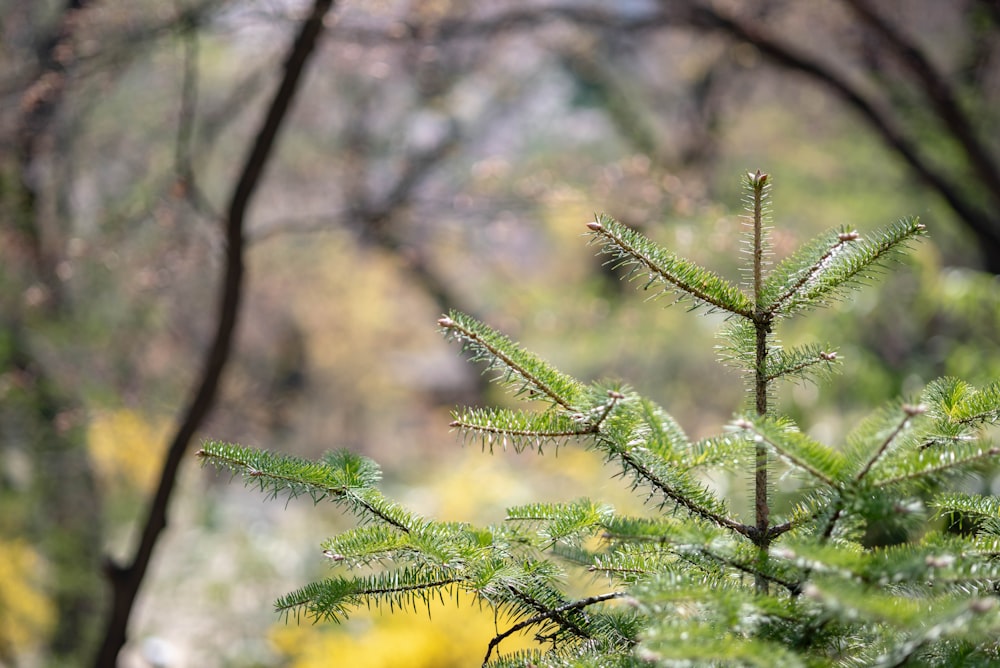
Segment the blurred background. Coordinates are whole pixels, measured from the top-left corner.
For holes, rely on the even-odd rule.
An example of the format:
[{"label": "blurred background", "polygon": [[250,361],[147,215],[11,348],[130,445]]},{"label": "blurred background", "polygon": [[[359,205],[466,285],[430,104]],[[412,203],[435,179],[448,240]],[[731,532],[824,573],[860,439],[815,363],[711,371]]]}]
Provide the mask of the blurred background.
[{"label": "blurred background", "polygon": [[[591,496],[627,510],[642,503],[594,454],[574,445],[538,454],[484,453],[449,432],[450,410],[458,405],[509,402],[436,331],[435,319],[452,307],[474,314],[581,380],[621,379],[664,406],[694,438],[717,434],[743,405],[742,379],[716,361],[717,318],[666,307],[603,266],[582,234],[596,212],[605,212],[733,280],[740,280],[743,173],[759,169],[772,175],[774,255],[779,259],[819,232],[844,225],[868,232],[907,215],[920,215],[930,239],[839,306],[784,325],[778,336],[788,343],[819,339],[838,351],[844,370],[828,384],[783,387],[778,405],[815,436],[836,444],[859,416],[944,374],[982,385],[1000,377],[998,285],[1000,242],[1000,5],[994,0],[571,1],[355,0],[334,3],[242,222],[245,264],[237,327],[212,410],[185,447],[169,502],[169,524],[158,540],[131,614],[120,666],[394,666],[437,666],[479,665],[495,626],[490,614],[451,603],[401,617],[362,611],[343,627],[286,622],[271,610],[275,597],[330,572],[318,544],[348,523],[334,507],[271,500],[199,465],[194,454],[202,439],[224,440],[307,457],[343,447],[374,457],[385,469],[385,491],[416,511],[441,519],[499,523],[508,504]],[[312,6],[292,0],[226,0],[112,3],[5,0],[0,20],[0,666],[92,666],[110,611],[109,563],[131,561],[168,451],[195,396],[220,316],[219,296],[238,180],[284,73],[285,56]],[[713,482],[745,508],[746,479],[722,476]],[[981,492],[1000,492],[992,475],[967,483]]]}]

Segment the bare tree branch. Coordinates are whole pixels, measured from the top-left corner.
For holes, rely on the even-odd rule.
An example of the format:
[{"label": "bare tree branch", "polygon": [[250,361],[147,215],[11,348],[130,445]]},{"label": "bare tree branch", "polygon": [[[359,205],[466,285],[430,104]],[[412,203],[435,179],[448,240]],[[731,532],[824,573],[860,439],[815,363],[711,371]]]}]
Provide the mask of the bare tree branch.
[{"label": "bare tree branch", "polygon": [[902,63],[912,71],[922,84],[924,93],[941,120],[965,151],[969,163],[994,200],[996,206],[1000,207],[1000,170],[985,149],[986,144],[978,137],[974,126],[961,107],[952,88],[934,65],[920,49],[883,17],[865,0],[842,0],[847,4],[878,33],[879,37],[894,51]]},{"label": "bare tree branch", "polygon": [[198,67],[199,47],[196,16],[187,16],[181,28],[184,52],[183,57],[183,74],[177,135],[175,146],[174,168],[175,176],[175,187],[194,210],[216,221],[221,218],[201,189],[195,174],[192,156],[192,150],[198,94],[199,71]]},{"label": "bare tree branch", "polygon": [[844,77],[832,69],[773,37],[752,22],[732,16],[722,14],[707,6],[702,6],[699,18],[695,21],[694,26],[702,29],[719,30],[752,45],[778,65],[807,75],[830,90],[862,116],[888,146],[901,156],[917,176],[938,193],[971,229],[982,246],[985,264],[990,271],[1000,274],[1000,223],[963,193],[959,186],[928,161],[892,115],[862,93]]},{"label": "bare tree branch", "polygon": [[308,62],[323,30],[323,21],[333,4],[333,0],[315,0],[309,15],[302,25],[286,59],[284,76],[275,94],[232,194],[226,220],[226,263],[220,298],[216,333],[206,358],[197,391],[181,419],[164,463],[157,491],[151,505],[134,558],[128,566],[108,562],[107,571],[112,591],[112,603],[103,640],[94,664],[96,668],[114,668],[117,655],[126,641],[127,627],[133,606],[149,565],[156,542],[167,524],[167,509],[175,484],[179,466],[193,436],[214,403],[221,377],[229,357],[236,328],[242,292],[244,270],[244,219],[274,146],[278,132],[286,118]]}]

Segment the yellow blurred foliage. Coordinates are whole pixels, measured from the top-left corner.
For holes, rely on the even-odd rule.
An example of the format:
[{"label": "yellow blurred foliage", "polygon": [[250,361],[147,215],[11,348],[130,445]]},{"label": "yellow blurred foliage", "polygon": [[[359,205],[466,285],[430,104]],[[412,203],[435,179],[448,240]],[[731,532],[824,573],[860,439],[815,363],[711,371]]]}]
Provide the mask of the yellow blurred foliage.
[{"label": "yellow blurred foliage", "polygon": [[55,608],[37,585],[42,564],[40,558],[27,542],[17,539],[10,541],[0,541],[0,664],[7,655],[17,656],[31,649],[47,636],[55,621]]},{"label": "yellow blurred foliage", "polygon": [[144,492],[151,491],[161,466],[162,453],[165,447],[169,424],[166,420],[151,421],[134,410],[124,408],[97,413],[88,426],[88,451],[94,467],[102,483],[125,485]]},{"label": "yellow blurred foliage", "polygon": [[[360,610],[344,625],[326,624],[312,626],[292,623],[273,626],[270,637],[273,646],[289,661],[288,668],[322,668],[341,667],[364,668],[462,668],[481,664],[490,641],[497,633],[508,628],[502,624],[497,628],[491,611],[474,605],[469,596],[460,595],[457,605],[454,597],[430,604],[429,614],[427,608],[387,611],[382,614]],[[499,649],[504,653],[537,646],[529,635],[515,634],[501,642]]]}]

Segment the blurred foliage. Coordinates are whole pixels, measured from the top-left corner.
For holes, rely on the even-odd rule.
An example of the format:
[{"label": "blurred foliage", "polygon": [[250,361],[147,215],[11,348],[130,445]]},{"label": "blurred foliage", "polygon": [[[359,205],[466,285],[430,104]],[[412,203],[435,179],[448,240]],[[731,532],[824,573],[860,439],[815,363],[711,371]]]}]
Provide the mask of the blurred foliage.
[{"label": "blurred foliage", "polygon": [[12,541],[0,541],[0,663],[14,665],[18,656],[29,656],[41,649],[42,639],[46,638],[55,626],[56,612],[51,601],[45,593],[43,584],[45,566],[37,551],[26,541],[16,539]]},{"label": "blurred foliage", "polygon": [[[862,291],[836,312],[817,315],[825,339],[846,342],[844,372],[830,387],[796,386],[781,395],[788,413],[819,415],[809,429],[837,435],[862,407],[911,390],[929,378],[953,373],[980,385],[998,375],[997,280],[980,272],[976,243],[941,199],[925,190],[857,117],[814,84],[773,68],[756,48],[680,27],[635,31],[560,20],[557,13],[463,37],[443,37],[459,23],[509,9],[537,10],[534,2],[342,3],[250,216],[250,282],[237,355],[206,433],[309,456],[342,445],[368,453],[385,465],[390,482],[414,485],[426,497],[469,496],[458,477],[429,491],[416,473],[434,480],[451,467],[458,446],[447,432],[449,406],[500,401],[434,334],[434,320],[450,306],[474,312],[582,379],[621,378],[665,405],[693,436],[704,436],[730,417],[741,398],[715,364],[714,320],[689,321],[678,309],[647,308],[578,239],[595,211],[604,209],[670,248],[737,280],[731,256],[739,235],[737,173],[762,166],[777,178],[778,256],[821,230],[846,223],[869,230],[904,214],[920,214],[932,237],[882,291]],[[55,405],[43,405],[24,371],[5,362],[0,377],[4,422],[0,479],[3,537],[27,537],[41,554],[38,514],[76,513],[53,524],[105,531],[88,549],[97,551],[132,535],[145,505],[140,498],[169,417],[183,407],[211,323],[220,254],[217,215],[277,73],[299,4],[215,0],[160,3],[147,0],[126,4],[91,3],[76,19],[74,39],[61,64],[68,89],[54,100],[34,156],[19,164],[20,116],[30,95],[61,90],[35,86],[44,45],[59,30],[61,4],[2,2],[0,100],[1,338],[17,323],[33,366],[61,395]],[[781,3],[742,10],[859,76],[876,72],[891,105],[917,114],[922,140],[946,166],[955,165],[955,148],[907,93],[897,65],[885,61],[842,3]],[[983,125],[996,115],[995,45],[981,39],[995,23],[987,3],[919,3],[919,7],[885,6],[886,14],[923,43]],[[88,479],[88,461],[101,481],[119,479],[89,500],[86,484],[62,486],[63,503],[43,504],[35,475],[45,458]],[[194,513],[171,528],[184,538],[171,549],[190,554],[224,529]],[[208,624],[246,610],[229,597],[189,590],[218,606],[188,612]],[[41,254],[22,236],[24,176],[34,189]],[[164,558],[153,575],[155,596],[170,596],[170,582],[200,575]],[[517,491],[541,460],[523,458],[499,486]],[[176,615],[137,625],[136,637],[168,635]],[[222,505],[243,502],[226,488],[190,488]],[[792,321],[780,333],[789,344],[812,336]],[[100,583],[96,560],[83,559],[94,590]],[[626,19],[655,5],[623,3]],[[465,512],[464,504],[441,500],[450,512]],[[476,453],[484,468],[498,463]]]},{"label": "blurred foliage", "polygon": [[141,493],[143,497],[154,490],[160,467],[160,463],[169,425],[161,418],[153,423],[132,409],[120,409],[102,412],[93,417],[88,424],[87,446],[95,471],[107,492],[119,486]]},{"label": "blurred foliage", "polygon": [[[297,625],[275,626],[270,633],[270,641],[287,660],[288,668],[323,668],[331,665],[360,666],[367,668],[392,668],[399,665],[401,656],[405,654],[406,665],[416,668],[459,668],[481,663],[484,648],[497,631],[491,611],[474,607],[470,601],[454,600],[429,605],[427,609],[361,614],[342,627],[326,626],[320,629]],[[529,648],[535,645],[530,638],[510,641],[513,648]]]}]

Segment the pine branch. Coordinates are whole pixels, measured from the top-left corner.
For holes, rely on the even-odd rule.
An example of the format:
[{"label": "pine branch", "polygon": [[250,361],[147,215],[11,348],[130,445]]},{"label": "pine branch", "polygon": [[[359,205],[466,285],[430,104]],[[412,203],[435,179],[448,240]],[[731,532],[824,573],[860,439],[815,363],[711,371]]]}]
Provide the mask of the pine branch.
[{"label": "pine branch", "polygon": [[917,406],[903,405],[902,408],[903,415],[896,426],[881,442],[861,469],[855,476],[855,481],[862,481],[894,442],[914,417],[923,413],[926,409],[922,406]]},{"label": "pine branch", "polygon": [[752,290],[755,312],[759,313],[763,295],[763,278],[765,266],[769,261],[765,258],[770,255],[770,240],[765,224],[770,216],[770,196],[771,184],[768,174],[763,174],[758,170],[754,173],[746,172],[744,200],[747,212],[745,219],[750,228],[749,250],[752,258],[749,271],[752,275]]},{"label": "pine branch", "polygon": [[[870,666],[881,668],[895,668],[910,664],[933,646],[939,647],[950,639],[970,638],[976,644],[993,642],[1000,627],[1000,616],[995,598],[973,598],[962,602],[953,602],[942,611],[929,609],[925,601],[918,612],[920,616],[902,628],[918,626],[919,632],[908,634],[897,632],[891,642],[871,646],[860,653],[859,660]],[[855,610],[866,610],[859,600]],[[899,597],[895,597],[891,604],[899,606]],[[961,663],[951,665],[969,665],[960,659]]]},{"label": "pine branch", "polygon": [[678,302],[690,297],[698,304],[748,318],[752,316],[753,308],[747,297],[738,288],[717,275],[663,249],[642,235],[619,223],[609,216],[601,214],[595,222],[587,224],[596,242],[602,245],[601,252],[611,255],[616,266],[629,266],[633,269],[632,273],[643,272],[648,274],[647,288],[656,281],[664,286],[661,294],[672,293],[678,295]]},{"label": "pine branch", "polygon": [[955,378],[943,378],[930,383],[925,390],[921,400],[930,407],[930,415],[938,420],[955,426],[961,430],[987,424],[994,424],[1000,421],[1000,381],[994,382],[982,390],[978,390],[970,384]]},{"label": "pine branch", "polygon": [[784,306],[800,294],[808,284],[818,276],[831,262],[833,257],[846,245],[859,239],[859,233],[845,229],[833,233],[829,233],[811,242],[781,263],[773,274],[769,278],[765,291],[765,311],[775,315],[784,314]]},{"label": "pine branch", "polygon": [[[706,526],[693,526],[687,522],[616,517],[609,522],[604,538],[617,544],[632,545],[645,543],[656,546],[708,571],[717,566],[762,578],[770,583],[777,584],[793,593],[797,593],[801,587],[798,577],[787,572],[779,562],[762,561],[756,548],[749,549],[747,545],[733,544],[730,536]],[[624,569],[641,569],[630,558],[626,558]],[[620,562],[618,558],[611,558],[610,563]],[[642,555],[644,561],[650,555]]]},{"label": "pine branch", "polygon": [[557,448],[571,438],[593,434],[596,426],[584,423],[563,412],[528,413],[501,408],[467,408],[453,414],[454,420],[450,423],[451,427],[460,429],[464,434],[473,434],[481,439],[483,445],[492,453],[494,445],[498,440],[505,451],[510,443],[517,453],[532,447],[541,453],[544,444],[553,443]]},{"label": "pine branch", "polygon": [[786,598],[779,600],[758,596],[738,585],[734,579],[688,578],[681,575],[669,575],[649,580],[636,590],[638,609],[649,618],[650,623],[635,654],[654,665],[709,665],[804,666],[804,661],[795,651],[774,640],[765,640],[757,628],[779,617],[803,619],[795,608],[794,599]]},{"label": "pine branch", "polygon": [[[780,573],[778,569],[773,568],[774,564],[762,562],[757,552],[737,556],[724,554],[704,546],[698,546],[693,553],[710,561],[715,562],[731,570],[753,577],[755,582],[762,579],[770,584],[778,585],[785,589],[790,595],[795,596],[801,593],[802,588],[801,577],[795,578]],[[693,554],[688,552],[686,556],[690,557]],[[773,566],[768,569],[764,566]]]},{"label": "pine branch", "polygon": [[[866,239],[851,231],[839,231],[835,240],[813,243],[781,265],[768,282],[766,293],[778,295],[768,304],[767,312],[775,316],[786,317],[804,309],[826,306],[847,290],[856,288],[878,268],[899,255],[909,242],[925,233],[925,227],[914,217],[904,219],[873,234],[872,239]],[[825,243],[830,246],[817,257],[813,256]]]},{"label": "pine branch", "polygon": [[406,533],[399,532],[396,528],[382,524],[373,524],[346,531],[321,543],[323,554],[334,562],[353,568],[391,559],[397,552],[411,546]]},{"label": "pine branch", "polygon": [[732,434],[725,434],[702,439],[692,444],[685,463],[686,470],[693,470],[699,468],[718,468],[728,470],[737,470],[741,464],[746,464],[748,460],[748,452],[745,440]]},{"label": "pine branch", "polygon": [[955,443],[952,447],[931,450],[927,449],[914,452],[907,452],[878,467],[870,482],[873,487],[877,489],[909,482],[928,483],[937,476],[950,473],[959,473],[1000,455],[1000,447],[987,447],[978,442]]},{"label": "pine branch", "polygon": [[964,521],[969,522],[975,529],[977,533],[986,533],[1000,536],[1000,496],[991,496],[973,495],[955,492],[938,495],[929,502],[930,507],[936,508],[938,517],[953,513],[961,515]]},{"label": "pine branch", "polygon": [[769,383],[782,378],[809,380],[821,376],[828,376],[834,372],[839,361],[838,354],[816,344],[812,344],[789,350],[779,348],[773,349],[768,353],[764,379]]},{"label": "pine branch", "polygon": [[696,483],[685,472],[670,469],[661,465],[659,460],[646,456],[641,450],[627,451],[612,451],[612,457],[618,459],[623,467],[623,471],[633,476],[635,481],[633,488],[644,483],[678,507],[683,509],[692,515],[750,538],[754,533],[754,528],[727,517],[726,506],[706,488]]},{"label": "pine branch", "polygon": [[454,419],[450,426],[459,429],[466,434],[473,434],[481,438],[484,447],[488,445],[492,454],[495,440],[500,441],[505,450],[510,442],[516,451],[520,452],[531,446],[540,452],[545,444],[554,443],[557,447],[571,438],[596,434],[617,404],[626,396],[615,390],[607,390],[603,401],[586,410],[568,412],[556,410],[539,413],[531,413],[501,408],[468,408],[453,414]]},{"label": "pine branch", "polygon": [[564,504],[535,503],[509,508],[506,519],[510,522],[526,523],[536,527],[539,535],[546,540],[548,546],[561,542],[579,543],[583,538],[593,534],[595,530],[605,525],[613,515],[614,509],[608,505],[596,504],[586,499]]},{"label": "pine branch", "polygon": [[317,621],[341,621],[347,618],[351,609],[362,605],[389,606],[390,610],[397,608],[414,607],[418,602],[428,605],[433,598],[440,597],[443,591],[462,583],[464,579],[447,571],[418,571],[404,568],[403,570],[350,579],[336,578],[311,583],[278,599],[275,604],[276,611],[282,615],[305,614]]},{"label": "pine branch", "polygon": [[529,398],[540,398],[571,412],[585,391],[583,387],[573,379],[560,373],[549,364],[514,344],[505,336],[467,315],[453,311],[446,316],[438,320],[438,324],[446,334],[462,341],[472,353],[472,361],[486,361],[486,370],[499,369],[502,383],[513,388],[517,394],[527,393]]},{"label": "pine branch", "polygon": [[382,521],[405,533],[417,524],[417,519],[397,505],[390,502],[371,486],[381,477],[378,467],[369,459],[344,451],[328,455],[326,462],[315,462],[285,455],[279,455],[220,442],[207,442],[196,454],[205,462],[242,474],[246,485],[255,484],[275,497],[285,493],[291,498],[305,494],[311,497],[315,503],[327,498],[347,508],[362,519]]},{"label": "pine branch", "polygon": [[742,419],[735,422],[736,427],[750,434],[755,442],[766,444],[780,457],[793,466],[810,474],[824,484],[835,488],[839,487],[847,469],[847,463],[840,453],[811,439],[786,423],[764,417],[753,420]]},{"label": "pine branch", "polygon": [[[631,542],[618,536],[619,540],[611,544],[607,552],[592,555],[587,570],[594,573],[599,573],[622,582],[632,584],[647,577],[666,572],[676,567],[677,561],[670,553],[662,549],[659,542],[645,543]],[[610,535],[605,534],[605,539],[611,539]]]},{"label": "pine branch", "polygon": [[537,635],[555,641],[566,636],[571,636],[586,640],[594,639],[595,635],[590,619],[571,606],[567,608],[567,603],[560,592],[540,582],[535,582],[533,587],[524,587],[506,586],[505,602],[510,609],[516,611],[516,616],[537,617],[536,625],[543,624],[542,628]]},{"label": "pine branch", "polygon": [[625,592],[610,592],[570,602],[552,610],[544,612],[516,624],[505,631],[495,636],[490,642],[482,664],[487,665],[494,650],[502,641],[511,635],[524,629],[557,616],[565,612],[580,610],[593,605],[625,596]]},{"label": "pine branch", "polygon": [[653,402],[635,395],[630,395],[627,411],[623,410],[618,416],[619,420],[616,424],[609,426],[608,434],[624,445],[640,443],[664,463],[681,471],[686,471],[693,467],[693,448],[685,432],[675,419]]}]

